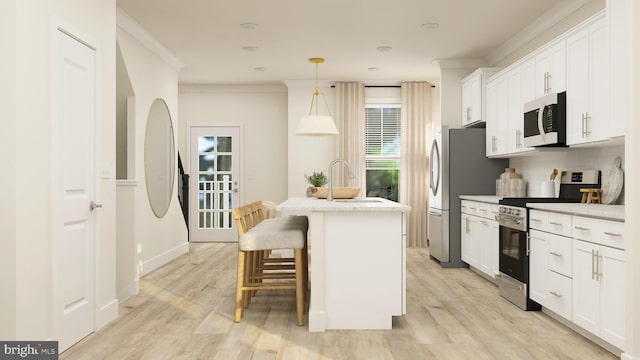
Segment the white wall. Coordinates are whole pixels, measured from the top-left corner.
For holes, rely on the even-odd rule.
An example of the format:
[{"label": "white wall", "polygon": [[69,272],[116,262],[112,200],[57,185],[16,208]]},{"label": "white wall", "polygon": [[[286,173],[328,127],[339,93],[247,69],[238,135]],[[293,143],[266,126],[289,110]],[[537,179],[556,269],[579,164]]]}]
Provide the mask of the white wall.
[{"label": "white wall", "polygon": [[0,83],[0,118],[4,119],[2,129],[0,133],[0,152],[3,156],[3,174],[0,178],[0,240],[0,283],[3,289],[3,296],[0,296],[0,339],[14,339],[16,335],[16,309],[17,305],[16,290],[17,283],[16,270],[16,258],[17,215],[15,208],[17,201],[17,148],[16,139],[17,135],[16,106],[16,41],[16,0],[0,2],[0,51],[3,55],[0,59]]},{"label": "white wall", "polygon": [[188,126],[197,124],[216,125],[242,125],[243,146],[241,150],[242,166],[240,186],[242,204],[260,200],[266,200],[278,203],[287,199],[287,89],[283,86],[181,86],[179,95],[180,109],[179,147],[186,173],[190,173],[188,157]]},{"label": "white wall", "polygon": [[3,76],[2,97],[14,104],[5,108],[9,116],[3,118],[3,154],[11,159],[5,162],[2,191],[13,193],[1,207],[3,220],[9,223],[3,227],[1,264],[15,267],[2,274],[3,302],[0,311],[0,337],[4,339],[48,339],[52,337],[52,292],[51,256],[52,189],[49,185],[59,169],[52,169],[50,153],[52,142],[52,54],[55,26],[61,26],[98,48],[96,74],[98,86],[97,103],[99,124],[97,130],[101,135],[98,163],[104,172],[98,188],[103,206],[96,218],[96,303],[96,320],[98,328],[117,317],[117,303],[115,299],[115,194],[114,167],[115,139],[114,104],[115,82],[115,0],[97,0],[89,2],[78,0],[59,0],[54,2],[33,0],[4,0],[0,9],[3,35],[0,50],[7,62],[3,59],[2,70],[12,75]]},{"label": "white wall", "polygon": [[[308,115],[315,84],[313,81],[285,81],[288,88],[288,144],[289,148],[288,155],[288,197],[306,197],[306,190],[309,186],[303,175],[315,172],[322,171],[327,175],[330,162],[335,159],[335,136],[300,136],[295,134],[298,123],[303,116]],[[335,100],[335,89],[331,88],[329,82],[319,82],[319,91],[324,92],[329,107],[333,112]],[[324,105],[320,99],[319,114],[326,115]]]},{"label": "white wall", "polygon": [[[168,107],[175,132],[179,127],[178,96],[178,84],[177,69],[149,48],[146,42],[141,42],[142,38],[134,38],[131,33],[138,37],[141,30],[121,16],[127,16],[119,11],[118,20],[117,39],[135,97],[135,103],[132,115],[135,126],[127,137],[133,137],[134,147],[128,149],[130,154],[128,161],[134,164],[132,174],[128,174],[130,180],[138,180],[138,185],[135,191],[135,245],[142,250],[138,255],[139,275],[144,275],[180,255],[188,251],[188,234],[177,196],[177,180],[174,181],[172,199],[168,210],[163,218],[156,218],[149,204],[144,175],[144,149],[147,118],[151,105],[156,98],[162,98]],[[177,166],[173,175],[177,177]],[[123,254],[120,258],[125,259],[127,254]]]},{"label": "white wall", "polygon": [[[601,170],[602,178],[603,183],[609,172],[613,167],[614,159],[619,156],[622,160],[622,167],[624,171],[625,166],[624,145],[619,145],[600,148],[575,148],[551,150],[543,150],[539,154],[522,157],[512,157],[509,164],[521,175],[527,184],[527,195],[533,197],[537,197],[541,196],[541,181],[548,181],[551,173],[554,168],[560,171],[571,170]],[[623,192],[616,203],[620,204],[624,204],[624,188]]]}]

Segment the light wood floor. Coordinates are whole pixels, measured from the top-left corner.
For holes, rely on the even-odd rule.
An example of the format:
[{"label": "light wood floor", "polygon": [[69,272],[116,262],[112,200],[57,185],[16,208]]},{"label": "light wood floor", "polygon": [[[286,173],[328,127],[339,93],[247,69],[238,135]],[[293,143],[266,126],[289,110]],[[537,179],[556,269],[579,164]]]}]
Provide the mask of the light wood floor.
[{"label": "light wood floor", "polygon": [[62,354],[61,359],[347,359],[476,359],[617,359],[613,355],[541,313],[522,311],[500,297],[494,285],[467,269],[444,269],[429,259],[427,248],[410,248],[407,252],[407,315],[394,319],[392,331],[328,331],[324,333],[308,333],[307,326],[297,327],[295,319],[295,297],[293,292],[257,294],[239,325],[233,322],[236,251],[236,244],[204,243],[190,244],[190,252],[141,279],[141,293],[121,304],[119,318],[102,330],[91,335]]}]

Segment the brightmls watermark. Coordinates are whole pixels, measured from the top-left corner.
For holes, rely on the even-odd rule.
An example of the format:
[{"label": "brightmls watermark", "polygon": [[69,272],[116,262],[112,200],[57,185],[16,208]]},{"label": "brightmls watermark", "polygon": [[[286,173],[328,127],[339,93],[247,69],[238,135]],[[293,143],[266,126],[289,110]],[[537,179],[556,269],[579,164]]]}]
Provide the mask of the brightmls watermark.
[{"label": "brightmls watermark", "polygon": [[0,341],[0,360],[24,359],[31,360],[35,359],[40,360],[59,360],[58,345],[58,341]]}]

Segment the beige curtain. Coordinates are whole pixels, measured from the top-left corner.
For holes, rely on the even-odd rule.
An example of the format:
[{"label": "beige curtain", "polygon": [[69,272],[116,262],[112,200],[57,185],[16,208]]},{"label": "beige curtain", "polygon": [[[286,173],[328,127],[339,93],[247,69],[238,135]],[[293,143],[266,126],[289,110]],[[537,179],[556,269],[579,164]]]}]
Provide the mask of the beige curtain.
[{"label": "beige curtain", "polygon": [[[355,178],[353,179],[348,179],[346,168],[341,165],[337,165],[334,169],[334,186],[346,186],[361,187],[363,192],[365,185],[361,185],[361,176],[364,176],[365,132],[365,89],[364,84],[355,82],[340,82],[335,84],[336,90],[335,117],[335,122],[339,133],[337,137],[335,153],[337,159],[346,159],[351,165]],[[367,194],[361,193],[361,197]]]},{"label": "beige curtain", "polygon": [[399,201],[404,204],[409,205],[412,209],[408,216],[407,223],[407,246],[420,247],[427,247],[427,228],[426,219],[428,192],[428,148],[427,137],[428,125],[431,121],[431,84],[426,82],[403,82],[401,86],[401,133],[402,139]]}]

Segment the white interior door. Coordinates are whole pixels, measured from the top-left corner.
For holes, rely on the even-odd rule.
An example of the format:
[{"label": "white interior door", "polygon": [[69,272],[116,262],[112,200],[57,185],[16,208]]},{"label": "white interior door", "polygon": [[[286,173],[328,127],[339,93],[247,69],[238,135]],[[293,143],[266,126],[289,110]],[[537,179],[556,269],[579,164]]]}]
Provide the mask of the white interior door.
[{"label": "white interior door", "polygon": [[228,242],[237,241],[237,233],[231,210],[240,204],[239,196],[240,166],[240,126],[195,126],[190,128],[190,198],[189,204],[190,240],[197,242],[211,241]]},{"label": "white interior door", "polygon": [[93,202],[96,194],[95,177],[95,130],[96,114],[95,97],[96,91],[95,68],[95,50],[58,30],[55,41],[54,99],[53,142],[53,185],[54,199],[52,204],[53,224],[52,270],[53,274],[54,338],[59,341],[60,352],[95,330],[95,242]]}]

